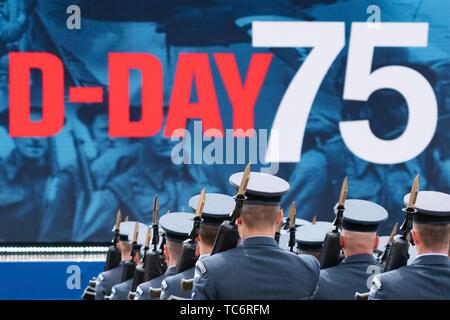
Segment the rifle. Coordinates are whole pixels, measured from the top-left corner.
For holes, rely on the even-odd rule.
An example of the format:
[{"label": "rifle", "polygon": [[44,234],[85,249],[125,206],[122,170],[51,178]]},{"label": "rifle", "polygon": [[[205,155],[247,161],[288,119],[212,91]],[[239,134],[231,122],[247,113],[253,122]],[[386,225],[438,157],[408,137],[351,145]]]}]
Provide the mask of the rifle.
[{"label": "rifle", "polygon": [[205,189],[203,189],[200,194],[196,210],[193,227],[188,239],[183,242],[182,249],[176,265],[176,273],[180,273],[186,270],[194,267],[197,259],[196,254],[196,240],[202,219],[202,215],[204,206],[206,193]]},{"label": "rifle", "polygon": [[138,240],[138,231],[139,225],[136,221],[135,225],[133,237],[132,248],[130,256],[130,260],[129,260],[124,263],[124,267],[122,273],[121,281],[119,282],[123,282],[128,280],[132,278],[135,272],[136,268],[136,263],[134,262],[134,258],[138,249],[137,238]]},{"label": "rifle", "polygon": [[[121,258],[121,254],[119,250],[118,250],[116,246],[119,240],[121,213],[119,209],[116,218],[115,228],[114,229],[114,234],[111,245],[108,248],[104,269],[106,271],[110,270],[116,267],[120,264]],[[95,296],[96,286],[98,282],[98,277],[93,277],[84,291],[81,298],[84,300],[94,300]]]},{"label": "rifle", "polygon": [[132,286],[130,291],[128,295],[128,300],[134,300],[137,288],[141,283],[145,282],[145,257],[147,252],[149,248],[150,240],[150,228],[147,229],[146,238],[144,244],[142,261],[142,265],[136,267],[135,274],[134,272]]},{"label": "rifle", "polygon": [[336,217],[333,224],[335,226],[333,230],[327,233],[322,247],[320,257],[320,261],[321,269],[328,268],[336,265],[341,261],[340,254],[341,250],[340,241],[340,231],[342,227],[343,219],[343,215],[345,208],[345,202],[347,195],[348,190],[347,177],[345,177],[343,181],[339,198],[338,204],[335,209],[336,211]]},{"label": "rifle", "polygon": [[153,248],[151,252],[147,252],[144,257],[144,283],[163,274],[166,269],[166,265],[164,259],[163,252],[163,248],[165,239],[163,234],[163,240],[161,243],[161,248],[162,249],[158,250],[159,238],[159,227],[158,223],[159,215],[159,204],[158,195],[156,194],[154,198],[153,211],[152,239],[151,244]]},{"label": "rifle", "polygon": [[121,219],[121,215],[120,208],[117,213],[115,227],[114,234],[111,245],[108,248],[104,270],[105,271],[111,270],[119,265],[121,260],[121,254],[120,252],[117,248],[117,244],[119,240],[120,224]]},{"label": "rifle", "polygon": [[239,239],[239,235],[237,230],[236,221],[240,216],[242,211],[243,203],[247,198],[245,195],[249,179],[250,179],[250,164],[248,164],[245,169],[241,181],[240,186],[237,193],[234,197],[236,203],[233,212],[231,216],[231,221],[224,221],[220,226],[217,234],[215,240],[213,249],[211,255],[234,248],[237,246]]},{"label": "rifle", "polygon": [[384,272],[394,270],[406,265],[409,258],[409,248],[410,242],[413,246],[414,243],[410,233],[412,228],[413,221],[413,215],[418,211],[414,208],[419,190],[419,175],[417,175],[414,180],[411,190],[407,207],[401,210],[406,214],[405,220],[400,228],[403,234],[394,236],[393,240],[388,253],[385,264],[385,268]]},{"label": "rifle", "polygon": [[384,251],[381,255],[380,258],[380,262],[385,266],[389,253],[395,234],[396,235],[398,227],[398,223],[395,223],[395,224],[390,234],[389,239],[385,247]]},{"label": "rifle", "polygon": [[290,223],[289,228],[289,232],[290,238],[289,236],[289,241],[288,245],[290,249],[290,252],[294,252],[294,248],[296,243],[296,237],[295,239],[296,229],[295,221],[296,211],[296,207],[295,200],[290,207],[289,216],[288,214]]}]

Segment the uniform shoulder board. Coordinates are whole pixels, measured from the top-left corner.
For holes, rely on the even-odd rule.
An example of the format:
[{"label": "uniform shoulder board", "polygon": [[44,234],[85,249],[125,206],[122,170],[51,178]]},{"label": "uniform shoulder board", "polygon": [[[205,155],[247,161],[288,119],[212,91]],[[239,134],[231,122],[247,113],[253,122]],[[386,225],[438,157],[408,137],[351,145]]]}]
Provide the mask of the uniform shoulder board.
[{"label": "uniform shoulder board", "polygon": [[136,291],[138,294],[142,296],[143,295],[143,291],[141,287],[139,285]]},{"label": "uniform shoulder board", "polygon": [[99,281],[103,281],[104,279],[103,275],[101,274],[99,274],[98,279]]},{"label": "uniform shoulder board", "polygon": [[201,261],[199,259],[195,265],[195,273],[194,278],[200,277],[202,274],[206,273],[206,269],[205,264]]},{"label": "uniform shoulder board", "polygon": [[163,280],[162,285],[161,283],[161,287],[164,291],[165,290],[168,288],[168,285],[166,281],[167,280]]},{"label": "uniform shoulder board", "polygon": [[382,286],[380,278],[378,276],[374,276],[372,280],[372,284],[369,295],[375,295],[378,290],[381,289]]},{"label": "uniform shoulder board", "polygon": [[376,287],[377,289],[381,289],[382,286],[380,278],[378,276],[374,276],[372,281],[372,285]]}]

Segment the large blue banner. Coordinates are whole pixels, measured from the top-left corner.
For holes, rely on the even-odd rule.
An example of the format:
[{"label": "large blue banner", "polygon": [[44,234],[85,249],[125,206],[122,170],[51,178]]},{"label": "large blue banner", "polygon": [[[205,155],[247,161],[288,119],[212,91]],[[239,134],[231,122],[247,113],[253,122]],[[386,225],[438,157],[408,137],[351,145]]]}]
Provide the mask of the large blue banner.
[{"label": "large blue banner", "polygon": [[[103,242],[109,239],[117,210],[130,219],[150,224],[153,196],[158,193],[161,212],[188,211],[188,199],[205,187],[207,191],[234,194],[227,178],[233,173],[242,170],[247,162],[254,163],[252,169],[275,174],[289,181],[291,188],[281,205],[286,209],[296,200],[298,218],[331,221],[341,182],[347,175],[349,186],[348,197],[371,200],[385,207],[390,218],[379,231],[386,235],[395,223],[402,221],[403,196],[408,192],[415,175],[420,174],[420,189],[450,192],[450,55],[450,13],[448,1],[396,0],[276,1],[236,0],[127,0],[0,0],[0,242]],[[64,65],[65,112],[63,129],[49,137],[12,137],[10,111],[13,54],[18,52],[44,52],[56,56]],[[143,137],[111,137],[108,130],[108,91],[112,89],[110,53],[147,53],[157,58],[162,66],[162,99],[164,123],[158,133]],[[137,69],[129,71],[128,92],[131,119],[141,119],[143,98],[158,84],[143,88],[144,74]],[[188,97],[193,117],[187,114],[186,133],[180,138],[163,136],[169,118],[177,118],[177,100],[186,87],[192,89]],[[42,117],[44,75],[34,68],[28,80],[31,117]],[[105,97],[102,103],[81,103],[70,96],[70,87],[101,87]],[[184,56],[201,52],[193,78],[179,82]],[[253,137],[238,137],[230,131],[243,119],[252,119]],[[206,119],[220,119],[222,138],[202,135]],[[208,108],[200,120],[194,108]],[[253,108],[250,115],[243,111],[246,104]],[[257,58],[266,69],[252,65]]]}]

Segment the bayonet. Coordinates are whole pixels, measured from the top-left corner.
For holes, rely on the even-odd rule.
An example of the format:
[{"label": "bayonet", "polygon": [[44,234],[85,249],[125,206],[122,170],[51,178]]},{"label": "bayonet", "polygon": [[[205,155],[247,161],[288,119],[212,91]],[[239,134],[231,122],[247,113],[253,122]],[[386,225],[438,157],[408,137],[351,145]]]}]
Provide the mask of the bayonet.
[{"label": "bayonet", "polygon": [[408,202],[407,209],[411,210],[415,209],[415,206],[419,190],[419,175],[417,175],[414,180],[413,184],[411,188],[410,194]]},{"label": "bayonet", "polygon": [[395,223],[395,224],[391,231],[388,241],[382,254],[381,255],[380,259],[381,263],[385,263],[388,257],[390,249],[394,240],[394,238],[397,233],[398,227],[398,223]]},{"label": "bayonet", "polygon": [[196,240],[200,228],[200,224],[202,220],[203,209],[205,203],[206,191],[204,187],[199,196],[192,230],[191,231],[188,239],[183,242],[182,249],[177,261],[176,268],[176,273],[180,273],[195,266],[195,263],[197,259],[196,252]]},{"label": "bayonet", "polygon": [[338,204],[339,207],[344,208],[345,202],[347,197],[348,189],[347,177],[345,177],[342,184]]},{"label": "bayonet", "polygon": [[295,202],[296,201],[292,202],[289,213],[289,218],[290,222],[289,231],[290,235],[289,242],[288,246],[289,246],[291,252],[295,251],[294,250],[295,245],[296,241],[295,239],[296,227],[295,221],[296,219],[296,206]]},{"label": "bayonet", "polygon": [[153,252],[156,252],[159,241],[159,227],[158,223],[159,219],[159,203],[158,196],[159,195],[155,194],[153,204],[153,226],[152,224],[153,232],[152,242],[153,248]]},{"label": "bayonet", "polygon": [[250,177],[250,172],[251,166],[249,162],[246,167],[244,171],[240,185],[237,194],[243,196],[245,195],[247,187]]},{"label": "bayonet", "polygon": [[118,232],[119,232],[120,228],[121,216],[121,212],[119,208],[116,216],[115,231]]},{"label": "bayonet", "polygon": [[147,228],[145,241],[144,244],[144,254],[143,259],[145,255],[148,250],[149,250],[151,237],[151,229],[149,228]]},{"label": "bayonet", "polygon": [[206,189],[204,188],[203,188],[200,194],[195,214],[196,218],[201,218],[202,215],[205,202],[206,193]]},{"label": "bayonet", "polygon": [[398,223],[395,223],[395,224],[390,234],[388,243],[389,245],[392,244],[394,237],[397,233],[398,227]]},{"label": "bayonet", "polygon": [[137,244],[138,234],[139,229],[139,225],[137,221],[135,224],[133,236],[133,244]]}]

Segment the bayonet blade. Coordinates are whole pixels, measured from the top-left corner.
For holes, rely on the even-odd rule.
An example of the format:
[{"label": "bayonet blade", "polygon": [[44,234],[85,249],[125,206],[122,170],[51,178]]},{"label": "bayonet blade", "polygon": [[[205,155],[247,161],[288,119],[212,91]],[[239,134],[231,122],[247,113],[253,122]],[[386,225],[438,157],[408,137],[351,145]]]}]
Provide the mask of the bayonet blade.
[{"label": "bayonet blade", "polygon": [[239,195],[245,195],[249,179],[250,179],[250,170],[251,166],[249,162],[246,167],[243,174],[241,182],[239,187],[238,194]]},{"label": "bayonet blade", "polygon": [[201,217],[202,215],[205,202],[206,192],[205,188],[203,188],[201,192],[199,197],[196,211],[195,216],[197,217]]},{"label": "bayonet blade", "polygon": [[159,203],[158,194],[155,194],[153,208],[153,224],[156,225],[158,224],[159,212]]},{"label": "bayonet blade", "polygon": [[138,236],[138,232],[139,226],[138,222],[136,222],[135,225],[133,237],[133,243],[137,243]]},{"label": "bayonet blade", "polygon": [[118,231],[120,230],[121,214],[120,208],[119,208],[117,213],[115,226],[115,230]]},{"label": "bayonet blade", "polygon": [[348,189],[347,177],[345,177],[342,184],[341,189],[340,195],[339,198],[339,205],[340,207],[344,207],[345,203],[347,197]]},{"label": "bayonet blade", "polygon": [[417,198],[417,197],[419,190],[419,175],[417,175],[414,180],[410,193],[407,209],[414,209]]},{"label": "bayonet blade", "polygon": [[150,244],[151,234],[151,229],[149,228],[147,228],[146,236],[144,246],[146,248],[148,248]]},{"label": "bayonet blade", "polygon": [[295,228],[296,206],[296,204],[294,200],[291,205],[288,217],[289,217],[290,223],[290,229]]},{"label": "bayonet blade", "polygon": [[391,244],[393,241],[394,237],[397,233],[398,227],[398,223],[395,223],[395,224],[390,234],[388,243]]}]

